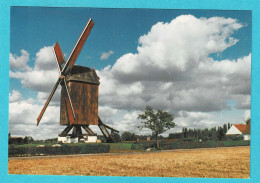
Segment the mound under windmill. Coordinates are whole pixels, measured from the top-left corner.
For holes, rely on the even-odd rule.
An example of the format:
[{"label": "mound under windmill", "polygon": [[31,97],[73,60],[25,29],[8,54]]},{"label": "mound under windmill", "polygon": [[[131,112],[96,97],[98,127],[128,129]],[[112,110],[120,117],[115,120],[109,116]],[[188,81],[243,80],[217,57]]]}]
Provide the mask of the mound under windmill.
[{"label": "mound under windmill", "polygon": [[[56,61],[58,68],[59,73],[59,77],[37,120],[37,127],[41,119],[57,88],[59,84],[62,86],[61,92],[60,105],[60,125],[64,125],[68,126],[59,134],[59,137],[65,137],[69,136],[80,139],[90,136],[95,136],[95,134],[89,127],[89,125],[98,125],[101,131],[108,142],[113,142],[113,134],[118,131],[104,124],[101,120],[98,115],[98,89],[100,82],[95,70],[87,67],[80,66],[74,65],[79,54],[83,47],[94,24],[93,20],[90,18],[79,38],[73,49],[66,62],[65,61],[62,52],[58,43],[55,44],[53,51]],[[82,127],[87,133],[88,134],[82,134]],[[72,128],[73,129],[72,134],[68,134]],[[111,130],[111,133],[108,132]]]}]

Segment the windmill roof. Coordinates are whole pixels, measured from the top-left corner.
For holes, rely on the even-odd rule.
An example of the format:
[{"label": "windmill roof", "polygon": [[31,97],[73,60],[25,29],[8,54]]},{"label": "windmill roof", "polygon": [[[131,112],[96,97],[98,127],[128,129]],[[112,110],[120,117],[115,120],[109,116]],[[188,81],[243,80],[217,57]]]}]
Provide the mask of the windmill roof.
[{"label": "windmill roof", "polygon": [[70,81],[86,82],[87,83],[99,85],[100,84],[99,79],[99,78],[96,73],[95,69],[92,69],[88,67],[79,66],[75,65],[70,72],[71,73],[67,76],[67,80]]}]

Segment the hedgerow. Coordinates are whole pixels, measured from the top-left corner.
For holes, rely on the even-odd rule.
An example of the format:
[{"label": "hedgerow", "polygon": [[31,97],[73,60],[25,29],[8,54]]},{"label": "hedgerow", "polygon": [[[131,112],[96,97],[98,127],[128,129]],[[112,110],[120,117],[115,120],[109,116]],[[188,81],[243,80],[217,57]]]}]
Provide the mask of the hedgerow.
[{"label": "hedgerow", "polygon": [[[164,150],[177,149],[185,149],[204,148],[225,147],[242,146],[248,146],[250,145],[250,141],[239,140],[233,141],[235,140],[219,141],[215,141],[211,140],[207,141],[185,141],[179,140],[181,141],[171,141],[173,142],[161,141],[160,144],[160,149]],[[144,149],[153,148],[156,146],[155,142],[143,142],[139,143],[135,143],[132,145],[132,149]]]},{"label": "hedgerow", "polygon": [[105,144],[63,144],[59,147],[54,147],[50,146],[38,147],[33,146],[23,147],[16,146],[10,145],[8,149],[8,154],[10,157],[13,156],[26,156],[45,155],[52,155],[81,154],[100,153],[108,153],[110,149],[110,146]]}]

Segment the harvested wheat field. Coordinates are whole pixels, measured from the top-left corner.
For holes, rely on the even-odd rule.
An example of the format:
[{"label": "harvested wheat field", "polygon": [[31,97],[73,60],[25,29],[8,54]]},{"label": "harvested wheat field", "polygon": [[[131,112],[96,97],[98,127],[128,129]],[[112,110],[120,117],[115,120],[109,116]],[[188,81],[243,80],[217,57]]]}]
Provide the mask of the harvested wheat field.
[{"label": "harvested wheat field", "polygon": [[152,153],[130,154],[112,155],[106,156],[102,155],[98,156],[72,157],[43,158],[37,159],[9,159],[9,174],[26,174],[49,175],[80,175],[103,176],[131,176],[154,177],[204,177],[239,178],[249,178],[250,166],[250,147],[231,147],[229,148],[201,149],[187,150],[181,150],[167,151]]}]

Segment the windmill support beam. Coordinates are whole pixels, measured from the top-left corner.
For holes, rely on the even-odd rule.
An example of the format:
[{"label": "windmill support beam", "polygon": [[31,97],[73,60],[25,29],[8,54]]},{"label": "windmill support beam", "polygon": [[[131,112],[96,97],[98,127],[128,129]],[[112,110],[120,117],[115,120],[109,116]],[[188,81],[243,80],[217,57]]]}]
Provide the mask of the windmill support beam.
[{"label": "windmill support beam", "polygon": [[73,127],[73,125],[69,126],[67,126],[58,136],[62,137],[63,136],[67,136],[69,132]]},{"label": "windmill support beam", "polygon": [[111,132],[115,132],[119,133],[119,131],[114,129],[114,128],[111,127],[103,123],[101,124],[108,129],[112,130],[111,131]]},{"label": "windmill support beam", "polygon": [[89,127],[88,125],[83,125],[82,127],[88,134],[89,135],[94,136],[95,134]]},{"label": "windmill support beam", "polygon": [[81,125],[74,125],[73,132],[72,133],[72,137],[78,137],[79,139],[83,138],[82,130],[81,129]]},{"label": "windmill support beam", "polygon": [[101,124],[98,125],[102,133],[106,139],[107,142],[113,142],[112,138],[111,137],[111,136],[106,128]]},{"label": "windmill support beam", "polygon": [[[104,124],[100,118],[98,116],[98,125],[101,131],[105,138],[106,138],[107,142],[114,142],[112,135],[114,132],[118,132],[116,133],[120,132]],[[109,128],[111,131],[111,135],[108,130]]]}]

